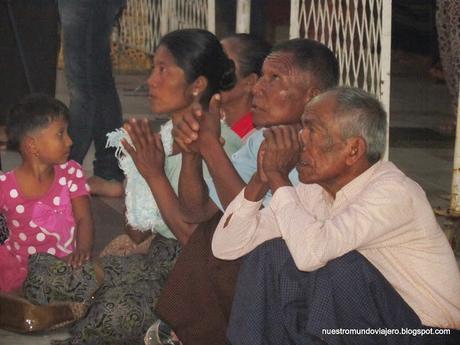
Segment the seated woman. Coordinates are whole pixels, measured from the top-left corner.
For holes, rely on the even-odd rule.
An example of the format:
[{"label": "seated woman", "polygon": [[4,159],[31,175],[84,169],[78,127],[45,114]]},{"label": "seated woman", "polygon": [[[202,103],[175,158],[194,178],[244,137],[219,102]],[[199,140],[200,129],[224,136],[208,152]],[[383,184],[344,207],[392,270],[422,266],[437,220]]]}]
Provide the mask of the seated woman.
[{"label": "seated woman", "polygon": [[[154,140],[158,136],[149,128],[147,120],[137,121],[132,118],[124,128],[127,135],[111,140],[112,144],[120,148],[126,154],[120,157],[120,164],[127,176],[126,201],[128,224],[135,228],[128,231],[130,237],[137,242],[144,240],[153,231],[169,238],[177,238],[182,244],[186,243],[189,235],[193,232],[195,225],[183,222],[178,203],[177,194],[182,157],[177,147],[172,145],[171,124],[190,112],[196,101],[206,110],[213,94],[231,89],[235,84],[234,64],[227,58],[215,36],[205,30],[188,29],[171,32],[162,38],[153,60],[154,67],[148,82],[151,108],[153,113],[169,114],[171,120],[162,128],[160,140]],[[221,121],[221,134],[225,142],[224,148],[229,155],[238,150],[242,143],[238,136],[225,123]],[[131,144],[122,144],[123,138],[129,140]],[[135,169],[144,179],[136,178]],[[209,174],[204,167],[204,176]],[[131,167],[128,163],[132,160]],[[142,234],[135,231],[140,230]]]},{"label": "seated woman", "polygon": [[[225,141],[224,147],[229,155],[233,153],[239,141],[228,129],[229,126],[243,141],[251,134],[254,129],[251,110],[252,100],[252,89],[260,74],[262,64],[271,47],[268,43],[250,34],[233,34],[223,39],[221,43],[227,55],[235,63],[236,84],[229,90],[219,92],[221,96],[220,112],[224,122],[221,123],[221,133]],[[123,255],[133,253],[146,252],[151,238],[151,228],[169,238],[171,233],[163,221],[163,214],[156,204],[157,197],[153,198],[148,185],[142,181],[142,185],[136,178],[130,178],[132,168],[127,167],[123,169],[127,172],[127,189],[126,202],[128,210],[127,215],[127,235],[122,235],[118,237],[105,249],[104,253]],[[177,115],[171,114],[172,119],[163,128],[160,133],[166,154],[175,151],[165,159],[165,173],[176,195],[177,193],[182,155],[175,155],[176,150],[170,148],[172,143],[170,124]],[[119,158],[121,167],[129,166],[133,167],[134,163],[128,163],[129,154]],[[152,111],[161,112],[166,110],[158,106],[158,100],[152,98]],[[121,148],[120,136],[113,132],[113,145]],[[152,75],[148,82],[152,90],[156,87]],[[211,180],[206,167],[203,172],[206,176],[207,180]],[[142,195],[149,199],[148,203],[144,201]],[[143,207],[135,207],[135,203],[142,204]],[[175,57],[182,53],[175,51]],[[131,189],[132,184],[136,185]]]},{"label": "seated woman", "polygon": [[[169,309],[170,304],[162,305],[168,316],[172,309],[181,314],[180,321],[182,333],[190,336],[183,338],[186,345],[192,339],[198,344],[203,338],[203,334],[216,343],[223,343],[224,339],[220,335],[219,331],[226,328],[228,311],[224,306],[232,294],[232,281],[236,274],[231,274],[229,270],[237,269],[238,265],[226,265],[224,270],[211,257],[210,238],[206,238],[209,234],[198,227],[188,245],[185,255],[187,269],[176,271],[181,277],[180,282],[176,280],[169,281],[170,286],[177,287],[187,294],[191,299],[184,298],[175,288],[169,289],[169,296],[179,302]],[[263,63],[271,48],[269,44],[251,34],[234,34],[225,38],[221,42],[227,55],[235,62],[237,81],[236,85],[230,90],[221,93],[222,99],[222,114],[229,126],[244,140],[249,137],[254,129],[251,110],[253,97],[252,90],[260,75]],[[155,322],[146,334],[146,344],[152,344],[173,342],[178,340],[173,336],[168,339],[171,334],[169,327],[162,322]],[[186,310],[193,310],[197,300],[201,304],[205,299],[208,306],[205,310],[205,323],[202,317],[194,319],[189,318],[190,314],[180,312],[184,306]],[[203,293],[200,297],[191,292],[192,285]],[[203,277],[211,284],[202,283],[192,284],[190,280],[201,282]],[[200,269],[196,270],[190,269],[190,262]],[[216,274],[223,279],[216,281]],[[201,330],[196,327],[201,322]],[[202,300],[201,296],[208,296]],[[207,182],[213,181],[210,177]]]},{"label": "seated woman", "polygon": [[231,90],[222,92],[222,115],[226,122],[234,132],[238,134],[244,142],[254,130],[251,107],[252,107],[252,90],[260,75],[263,62],[265,58],[271,50],[271,45],[251,34],[240,33],[228,36],[220,41],[224,49],[229,58],[233,60],[235,64],[237,81],[235,86]]},{"label": "seated woman", "polygon": [[[104,269],[104,280],[101,286],[88,302],[89,308],[86,317],[74,324],[70,330],[71,338],[55,344],[136,344],[141,342],[145,332],[156,318],[153,311],[159,294],[180,250],[181,245],[185,244],[196,226],[182,221],[176,194],[181,158],[173,147],[172,155],[165,157],[163,145],[158,134],[152,132],[146,120],[130,120],[125,129],[129,136],[129,141],[122,140],[123,149],[129,154],[137,169],[144,178],[154,198],[163,222],[150,231],[141,232],[131,229],[130,234],[138,243],[151,235],[153,230],[156,234],[146,254],[123,256],[105,256],[98,259],[98,265]],[[203,108],[207,108],[212,95],[220,91],[229,89],[235,84],[234,64],[228,59],[216,37],[207,31],[195,29],[173,31],[162,38],[154,57],[154,67],[148,82],[152,111],[156,113],[169,113],[173,121],[190,112],[195,102],[199,102]],[[62,296],[60,289],[65,289],[73,277],[71,271],[68,276],[53,274],[59,271],[59,263],[48,257],[33,261],[37,266],[26,282],[24,288],[30,300],[37,303],[53,303],[53,296]],[[221,132],[230,153],[238,149],[241,144],[240,139],[225,125],[221,125]],[[87,284],[87,280],[80,283]]]}]

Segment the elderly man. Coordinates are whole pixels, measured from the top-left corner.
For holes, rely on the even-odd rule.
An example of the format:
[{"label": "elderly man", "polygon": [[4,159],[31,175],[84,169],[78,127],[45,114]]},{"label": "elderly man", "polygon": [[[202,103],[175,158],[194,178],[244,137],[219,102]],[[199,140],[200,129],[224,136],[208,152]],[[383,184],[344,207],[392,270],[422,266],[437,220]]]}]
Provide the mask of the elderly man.
[{"label": "elderly man", "polygon": [[[261,76],[253,90],[253,120],[258,130],[251,136],[243,147],[230,160],[223,154],[218,127],[219,120],[209,114],[191,114],[179,123],[175,123],[174,134],[176,139],[188,153],[184,151],[179,186],[179,197],[190,222],[204,222],[197,228],[184,248],[164,289],[157,306],[157,313],[162,319],[170,324],[184,343],[188,345],[225,344],[226,330],[232,302],[235,282],[239,268],[239,261],[228,262],[215,259],[211,251],[211,241],[213,233],[221,215],[216,204],[226,206],[243,188],[257,169],[257,154],[260,144],[264,140],[261,128],[283,124],[287,125],[298,124],[306,102],[328,88],[336,85],[338,78],[338,64],[332,52],[325,46],[315,41],[303,39],[295,39],[276,45],[264,62]],[[216,188],[209,187],[209,193],[201,173],[202,160],[205,160]],[[295,171],[290,175],[293,183],[298,183],[297,175]]]},{"label": "elderly man", "polygon": [[[437,223],[423,190],[391,163],[381,161],[385,147],[386,115],[379,102],[362,90],[351,88],[336,88],[316,97],[306,106],[298,139],[293,129],[283,126],[266,130],[264,143],[259,152],[258,169],[245,189],[230,203],[215,232],[212,245],[213,253],[220,259],[236,259],[248,253],[241,268],[233,306],[228,335],[231,344],[312,344],[325,342],[329,344],[418,344],[423,343],[444,344],[447,340],[440,336],[413,337],[414,332],[431,332],[421,327],[460,329],[460,275],[452,249]],[[292,187],[287,175],[295,165],[301,182],[297,187]],[[273,197],[268,207],[261,209],[262,199],[267,190],[272,190]],[[358,334],[348,335],[351,330],[357,330]]]},{"label": "elderly man", "polygon": [[[222,211],[243,188],[256,170],[257,154],[260,143],[263,141],[262,128],[285,124],[286,125],[298,124],[305,104],[312,98],[328,88],[336,86],[338,79],[338,63],[332,52],[320,42],[304,39],[294,39],[276,45],[263,63],[262,74],[253,89],[253,100],[252,105],[254,126],[258,129],[248,140],[247,144],[230,159],[224,154],[219,138],[219,126],[216,117],[191,114],[182,118],[180,123],[175,123],[174,132],[176,141],[183,144],[184,150],[193,149],[197,154],[184,154],[180,189],[182,205],[190,221],[197,222],[206,220],[217,211],[216,204]],[[202,158],[204,159],[215,183],[208,183],[209,191],[200,175]],[[290,177],[297,181],[296,171]]]}]

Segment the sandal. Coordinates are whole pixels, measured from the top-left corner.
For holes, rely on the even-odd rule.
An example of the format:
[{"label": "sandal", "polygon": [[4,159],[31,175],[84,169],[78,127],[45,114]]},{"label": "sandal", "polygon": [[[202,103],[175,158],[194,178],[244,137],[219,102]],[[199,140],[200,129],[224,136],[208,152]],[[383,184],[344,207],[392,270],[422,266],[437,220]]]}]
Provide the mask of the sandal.
[{"label": "sandal", "polygon": [[144,340],[145,345],[182,345],[182,344],[175,334],[173,330],[167,324],[160,320],[156,320],[150,327],[147,331]]}]

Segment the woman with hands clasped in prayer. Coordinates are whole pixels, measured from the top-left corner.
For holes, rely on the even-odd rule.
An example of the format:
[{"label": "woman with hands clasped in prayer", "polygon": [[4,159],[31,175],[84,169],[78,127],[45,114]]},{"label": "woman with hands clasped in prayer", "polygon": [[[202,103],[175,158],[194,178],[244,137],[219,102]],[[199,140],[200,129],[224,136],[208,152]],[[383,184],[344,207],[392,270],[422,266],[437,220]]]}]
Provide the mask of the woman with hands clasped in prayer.
[{"label": "woman with hands clasped in prayer", "polygon": [[229,58],[233,60],[235,64],[236,78],[236,84],[232,89],[221,93],[222,98],[221,105],[221,115],[234,132],[238,134],[245,143],[254,130],[253,113],[251,109],[253,97],[252,90],[257,81],[260,76],[263,62],[265,58],[271,50],[270,44],[253,35],[244,33],[237,33],[226,37],[221,40],[224,49]]},{"label": "woman with hands clasped in prayer", "polygon": [[[236,79],[231,78],[233,69],[229,59],[223,56],[222,50],[215,37],[202,30],[181,30],[166,35],[161,41],[154,58],[154,67],[148,81],[152,112],[170,114],[171,119],[163,128],[159,136],[151,131],[146,120],[139,121],[131,120],[125,127],[136,149],[126,143],[124,147],[127,154],[131,156],[137,169],[147,182],[140,194],[152,192],[148,197],[155,199],[150,202],[139,202],[139,193],[129,191],[130,178],[128,173],[128,182],[126,203],[127,207],[128,233],[134,242],[140,243],[150,236],[152,232],[150,226],[145,232],[147,217],[156,218],[155,232],[169,238],[175,238],[184,243],[195,227],[194,224],[183,222],[177,203],[179,176],[182,163],[182,154],[177,154],[178,146],[172,146],[172,123],[180,123],[184,115],[192,111],[208,112],[208,103],[212,109],[214,130],[220,133],[226,154],[230,155],[238,149],[254,129],[251,110],[252,96],[252,89],[260,73],[263,61],[270,49],[270,44],[250,34],[232,34],[221,41],[224,51],[234,63],[234,72]],[[134,202],[138,202],[141,206],[157,204],[144,211],[147,216],[143,218],[138,216],[141,212]],[[205,166],[203,176],[208,183],[213,183]],[[133,250],[144,250],[148,242],[146,241]],[[203,44],[205,37],[212,38],[212,44]],[[202,43],[196,44],[196,37],[201,37]],[[210,101],[211,95],[217,92],[216,96]],[[209,54],[213,48],[217,53]],[[183,147],[184,151],[189,151],[188,147]],[[134,197],[138,201],[131,201]],[[219,57],[217,61],[213,56]],[[233,87],[228,89],[233,82]],[[224,121],[219,121],[220,116]],[[222,80],[218,81],[219,75]]]},{"label": "woman with hands clasped in prayer", "polygon": [[[177,146],[172,146],[172,138],[169,130],[172,126],[172,122],[176,122],[197,107],[206,111],[213,94],[231,89],[235,83],[235,70],[233,62],[226,56],[217,38],[208,31],[195,29],[173,31],[162,38],[153,60],[154,67],[148,81],[151,108],[154,113],[169,114],[171,118],[161,136],[150,129],[147,119],[139,120],[131,119],[124,127],[129,136],[131,144],[125,139],[122,143],[125,150],[131,157],[137,169],[145,180],[157,204],[161,219],[153,230],[140,233],[132,228],[128,233],[137,242],[146,238],[153,231],[167,238],[175,238],[184,245],[194,229],[196,225],[184,222],[181,215],[177,196],[178,182],[182,158]],[[223,122],[217,120],[217,126],[225,142],[225,149],[228,155],[234,152],[243,144],[238,136]],[[219,97],[216,98],[215,104],[219,103]],[[209,175],[204,168],[204,176]]]}]

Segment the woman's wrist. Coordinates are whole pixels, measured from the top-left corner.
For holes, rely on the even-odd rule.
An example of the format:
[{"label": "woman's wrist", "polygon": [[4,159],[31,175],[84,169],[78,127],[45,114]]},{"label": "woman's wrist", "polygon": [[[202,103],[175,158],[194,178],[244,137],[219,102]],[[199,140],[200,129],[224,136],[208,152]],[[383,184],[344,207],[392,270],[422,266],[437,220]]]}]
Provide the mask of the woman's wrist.
[{"label": "woman's wrist", "polygon": [[146,180],[148,184],[152,183],[154,186],[157,182],[158,183],[161,181],[168,181],[165,171],[162,169],[149,174],[150,175],[144,176],[143,176],[145,180]]},{"label": "woman's wrist", "polygon": [[201,154],[205,161],[207,161],[215,159],[221,159],[222,154],[223,155],[227,156],[226,155],[224,148],[220,141],[220,138],[218,138],[211,136],[207,136],[202,139],[203,140],[200,149]]}]

